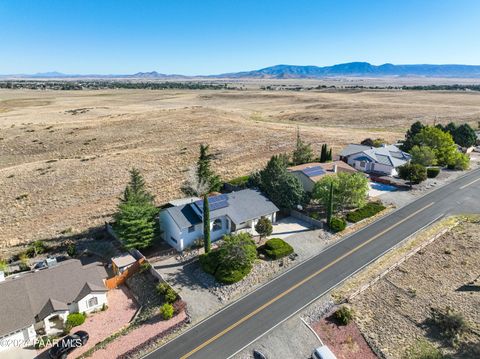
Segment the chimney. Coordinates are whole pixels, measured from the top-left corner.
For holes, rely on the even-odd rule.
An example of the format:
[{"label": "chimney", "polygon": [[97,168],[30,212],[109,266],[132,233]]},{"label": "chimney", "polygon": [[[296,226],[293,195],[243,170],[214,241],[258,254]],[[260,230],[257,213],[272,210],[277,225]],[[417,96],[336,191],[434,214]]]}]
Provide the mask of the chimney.
[{"label": "chimney", "polygon": [[337,173],[337,164],[334,164],[333,167],[333,172],[336,173]]}]

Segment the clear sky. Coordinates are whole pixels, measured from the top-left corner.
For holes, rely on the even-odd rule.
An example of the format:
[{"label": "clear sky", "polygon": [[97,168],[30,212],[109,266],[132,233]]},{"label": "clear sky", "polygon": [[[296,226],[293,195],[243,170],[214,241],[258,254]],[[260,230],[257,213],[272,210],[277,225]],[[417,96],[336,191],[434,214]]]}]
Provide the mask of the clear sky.
[{"label": "clear sky", "polygon": [[374,64],[443,63],[480,64],[480,0],[351,0],[154,0],[0,0],[0,74],[47,72],[121,74],[155,70],[162,73],[199,74],[210,74],[257,69],[277,64],[314,65],[321,66],[353,61],[367,61]]}]

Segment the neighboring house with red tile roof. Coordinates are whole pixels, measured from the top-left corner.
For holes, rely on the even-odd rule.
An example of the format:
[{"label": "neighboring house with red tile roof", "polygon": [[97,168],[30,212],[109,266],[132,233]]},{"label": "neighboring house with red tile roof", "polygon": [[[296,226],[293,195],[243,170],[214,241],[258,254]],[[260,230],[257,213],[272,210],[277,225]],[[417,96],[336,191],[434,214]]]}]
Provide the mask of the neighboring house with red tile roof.
[{"label": "neighboring house with red tile roof", "polygon": [[101,308],[107,304],[107,289],[104,283],[107,273],[103,265],[97,262],[85,265],[75,258],[58,263],[54,266],[6,278],[0,282],[0,344],[0,352],[18,343],[24,345],[32,345],[37,335],[48,334],[57,334],[63,331],[67,316],[71,313],[84,312],[88,313]]},{"label": "neighboring house with red tile roof", "polygon": [[311,192],[316,182],[325,176],[335,174],[340,172],[345,173],[355,173],[358,171],[342,161],[335,161],[323,163],[315,162],[294,166],[288,168],[288,171],[298,178],[307,192]]}]

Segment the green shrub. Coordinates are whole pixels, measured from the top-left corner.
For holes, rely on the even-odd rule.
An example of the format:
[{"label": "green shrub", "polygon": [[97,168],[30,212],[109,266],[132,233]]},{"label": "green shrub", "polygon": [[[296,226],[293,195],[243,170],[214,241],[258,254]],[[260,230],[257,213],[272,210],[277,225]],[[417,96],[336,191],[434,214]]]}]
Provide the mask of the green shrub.
[{"label": "green shrub", "polygon": [[66,322],[66,328],[69,330],[74,327],[81,325],[85,322],[86,316],[84,313],[70,313],[72,314],[68,314]]},{"label": "green shrub", "polygon": [[244,176],[243,176],[235,178],[229,181],[228,183],[233,186],[236,186],[244,188],[247,187],[247,183],[249,182],[250,176],[248,175]]},{"label": "green shrub", "polygon": [[172,318],[174,313],[174,307],[169,303],[164,303],[160,309],[160,313],[162,316],[164,320],[168,320]]},{"label": "green shrub", "polygon": [[427,177],[430,178],[434,178],[438,176],[440,172],[440,168],[432,167],[428,168],[427,169]]},{"label": "green shrub", "polygon": [[232,284],[237,282],[241,280],[247,275],[249,274],[252,268],[252,266],[244,266],[246,267],[242,267],[233,269],[227,269],[223,267],[216,271],[215,276],[216,280],[222,283],[227,284]]},{"label": "green shrub", "polygon": [[444,357],[440,350],[433,346],[432,344],[425,340],[417,340],[417,342],[409,348],[406,351],[403,357],[405,359],[440,359],[444,358]]},{"label": "green shrub", "polygon": [[266,242],[262,250],[268,258],[273,259],[278,259],[289,255],[294,252],[293,248],[285,241],[279,238],[272,238]]},{"label": "green shrub", "polygon": [[156,288],[156,290],[159,294],[164,296],[166,302],[169,303],[173,303],[177,300],[178,296],[176,292],[171,286],[166,283],[159,283]]},{"label": "green shrub", "polygon": [[169,287],[164,295],[165,296],[165,300],[169,303],[173,303],[177,300],[178,296],[176,292],[173,288]]},{"label": "green shrub", "polygon": [[335,319],[342,325],[346,325],[350,323],[353,319],[354,317],[354,313],[353,309],[349,307],[344,305],[339,308],[334,314]]},{"label": "green shrub", "polygon": [[207,273],[214,275],[216,271],[219,264],[219,255],[218,251],[211,251],[211,252],[200,255],[199,258],[200,264],[203,270]]},{"label": "green shrub", "polygon": [[321,216],[319,212],[311,212],[310,214],[309,212],[309,217],[314,218],[312,219],[320,220],[321,218]]},{"label": "green shrub", "polygon": [[143,273],[150,270],[152,266],[149,262],[143,262],[140,266],[140,272]]},{"label": "green shrub", "polygon": [[205,272],[214,276],[218,281],[226,284],[230,284],[239,281],[251,271],[253,264],[257,257],[257,251],[255,243],[252,238],[248,233],[239,233],[241,234],[224,235],[222,243],[217,250],[211,251],[206,254],[201,255],[199,259],[202,268]]},{"label": "green shrub", "polygon": [[77,252],[77,248],[76,248],[75,244],[71,243],[69,245],[68,243],[67,249],[67,253],[70,257],[74,257],[75,256]]},{"label": "green shrub", "polygon": [[342,231],[346,228],[346,222],[343,218],[337,217],[332,217],[332,218],[329,225],[330,230],[335,233]]},{"label": "green shrub", "polygon": [[27,248],[26,253],[30,258],[35,257],[40,254],[47,252],[49,248],[48,247],[43,241],[37,240],[30,244],[31,245]]},{"label": "green shrub", "polygon": [[371,202],[366,205],[365,206],[347,214],[346,218],[349,222],[356,223],[366,218],[373,216],[378,213],[385,209],[386,207],[379,203],[375,202]]}]

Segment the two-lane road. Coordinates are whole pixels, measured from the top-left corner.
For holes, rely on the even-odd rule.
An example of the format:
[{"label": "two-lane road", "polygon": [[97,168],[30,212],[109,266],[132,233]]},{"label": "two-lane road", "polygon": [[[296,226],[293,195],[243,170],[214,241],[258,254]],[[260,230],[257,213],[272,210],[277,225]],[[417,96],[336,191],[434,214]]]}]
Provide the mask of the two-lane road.
[{"label": "two-lane road", "polygon": [[444,215],[456,213],[480,213],[480,170],[475,170],[445,186],[435,190],[340,241],[317,255],[291,269],[255,291],[230,305],[203,321],[145,357],[151,359],[180,359],[190,358],[217,359],[228,358],[282,322],[287,319],[398,244],[407,237]]}]

